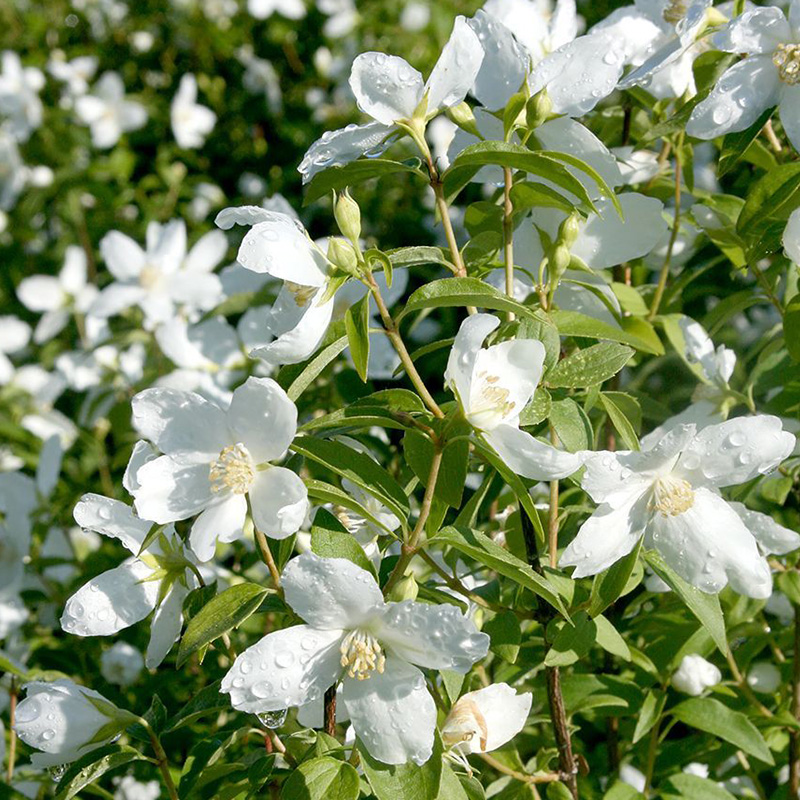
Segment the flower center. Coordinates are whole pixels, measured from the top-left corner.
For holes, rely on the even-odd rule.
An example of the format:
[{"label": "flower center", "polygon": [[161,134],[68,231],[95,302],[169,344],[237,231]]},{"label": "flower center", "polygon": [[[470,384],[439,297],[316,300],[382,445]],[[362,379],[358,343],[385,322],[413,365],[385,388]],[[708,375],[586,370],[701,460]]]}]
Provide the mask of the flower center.
[{"label": "flower center", "polygon": [[800,83],[800,44],[779,44],[773,54],[773,62],[778,70],[780,80],[789,85],[793,86]]},{"label": "flower center", "polygon": [[686,480],[665,476],[657,479],[653,485],[652,495],[648,505],[649,511],[658,511],[664,516],[676,516],[690,509],[694,503],[694,493],[690,484]]},{"label": "flower center", "polygon": [[340,663],[342,667],[348,668],[348,676],[360,680],[369,679],[373,670],[383,673],[385,664],[385,656],[380,645],[375,637],[367,631],[357,629],[350,632],[342,642],[340,649],[341,655]]},{"label": "flower center", "polygon": [[665,7],[662,15],[664,20],[669,23],[675,24],[685,17],[687,10],[687,5],[686,0],[671,0]]},{"label": "flower center", "polygon": [[475,736],[479,736],[480,749],[485,751],[487,740],[487,726],[485,718],[476,704],[470,698],[462,698],[453,706],[444,723],[441,730],[442,740],[446,747],[451,748],[472,741]]},{"label": "flower center", "polygon": [[255,467],[247,448],[240,443],[224,447],[219,456],[210,466],[209,477],[212,491],[217,493],[228,489],[236,494],[246,494],[251,486],[255,476]]},{"label": "flower center", "polygon": [[[510,394],[509,389],[499,385],[500,378],[496,375],[489,374],[485,371],[480,371],[475,376],[480,383],[477,393],[473,396],[470,411],[470,421],[478,427],[483,427],[475,421],[476,417],[500,417],[497,422],[510,416],[516,407],[516,401],[509,400]],[[486,424],[490,424],[489,419],[485,419]]]},{"label": "flower center", "polygon": [[162,276],[160,270],[155,267],[147,265],[142,268],[139,277],[139,283],[141,287],[147,290],[152,290],[161,282]]},{"label": "flower center", "polygon": [[286,287],[294,297],[295,302],[298,307],[305,307],[317,291],[318,287],[308,286],[287,281],[285,283]]}]

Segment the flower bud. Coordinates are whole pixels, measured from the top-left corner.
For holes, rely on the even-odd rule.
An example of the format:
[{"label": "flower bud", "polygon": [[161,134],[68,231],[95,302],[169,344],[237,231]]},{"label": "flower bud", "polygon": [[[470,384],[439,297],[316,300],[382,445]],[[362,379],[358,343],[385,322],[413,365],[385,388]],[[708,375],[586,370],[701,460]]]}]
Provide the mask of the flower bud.
[{"label": "flower bud", "polygon": [[360,209],[356,201],[352,198],[346,189],[344,192],[339,195],[334,204],[334,215],[339,229],[343,235],[353,243],[358,242],[361,234],[361,218]]},{"label": "flower bud", "polygon": [[564,244],[567,248],[571,248],[575,242],[580,231],[580,217],[576,212],[572,212],[561,224],[558,231],[558,241]]},{"label": "flower bud", "polygon": [[406,574],[392,587],[386,599],[395,602],[401,602],[407,600],[415,600],[418,594],[418,587],[413,574]]},{"label": "flower bud", "polygon": [[693,696],[699,696],[707,689],[719,683],[722,676],[718,668],[699,655],[693,654],[684,656],[678,669],[672,677],[672,684],[677,690]]},{"label": "flower bud", "polygon": [[552,112],[553,105],[546,88],[544,88],[529,99],[526,106],[526,121],[529,128],[534,129],[546,122]]},{"label": "flower bud", "polygon": [[557,284],[561,277],[569,266],[571,261],[571,255],[568,247],[558,242],[553,248],[549,256],[548,265],[549,280],[553,284]]},{"label": "flower bud", "polygon": [[331,237],[328,244],[327,258],[338,268],[350,274],[355,274],[357,270],[358,258],[353,246],[348,242],[343,239],[336,237]]},{"label": "flower bud", "polygon": [[773,663],[762,661],[752,664],[747,675],[747,684],[756,692],[767,694],[772,694],[780,687],[782,680],[780,671]]},{"label": "flower bud", "polygon": [[101,656],[101,674],[108,682],[124,687],[135,683],[144,666],[144,660],[140,651],[126,642],[118,641],[109,649],[103,652]]},{"label": "flower bud", "polygon": [[[31,747],[43,751],[32,755],[32,761],[35,767],[46,767],[72,762],[86,753],[111,741],[115,735],[133,720],[133,716],[119,709],[95,691],[78,685],[67,679],[60,679],[50,683],[36,681],[26,685],[27,696],[17,707],[14,727],[19,738]],[[103,729],[107,729],[108,735],[98,737],[98,733]]]},{"label": "flower bud", "polygon": [[472,108],[464,101],[452,107],[445,108],[445,113],[448,118],[460,128],[469,133],[479,138],[483,138],[478,129]]}]

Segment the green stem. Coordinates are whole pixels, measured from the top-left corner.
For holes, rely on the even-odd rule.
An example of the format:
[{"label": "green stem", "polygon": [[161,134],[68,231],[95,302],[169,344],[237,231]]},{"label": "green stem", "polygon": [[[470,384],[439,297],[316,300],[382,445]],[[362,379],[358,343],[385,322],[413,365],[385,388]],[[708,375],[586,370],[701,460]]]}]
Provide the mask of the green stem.
[{"label": "green stem", "polygon": [[168,793],[171,800],[178,800],[179,796],[171,775],[169,770],[168,759],[158,736],[148,722],[141,717],[139,721],[145,729],[149,735],[152,747]]},{"label": "green stem", "polygon": [[[510,194],[513,183],[513,176],[510,168],[504,167],[504,204],[503,227],[505,278],[506,293],[512,300],[514,297],[514,263],[513,240],[513,206]],[[506,318],[510,321],[514,320],[515,316],[513,312],[509,311]]]}]

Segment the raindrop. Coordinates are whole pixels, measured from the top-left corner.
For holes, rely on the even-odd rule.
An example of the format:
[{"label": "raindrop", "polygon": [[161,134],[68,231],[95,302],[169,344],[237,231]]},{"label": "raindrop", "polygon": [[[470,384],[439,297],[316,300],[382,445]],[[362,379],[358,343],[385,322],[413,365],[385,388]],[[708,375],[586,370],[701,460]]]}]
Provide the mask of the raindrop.
[{"label": "raindrop", "polygon": [[269,729],[276,729],[283,725],[286,719],[287,713],[287,708],[271,711],[261,712],[256,715],[262,725]]},{"label": "raindrop", "polygon": [[66,763],[61,765],[57,765],[50,767],[48,771],[51,778],[54,782],[59,782],[66,772],[67,768]]},{"label": "raindrop", "polygon": [[51,741],[55,736],[55,731],[52,729],[45,729],[41,734],[41,739],[46,742]]}]

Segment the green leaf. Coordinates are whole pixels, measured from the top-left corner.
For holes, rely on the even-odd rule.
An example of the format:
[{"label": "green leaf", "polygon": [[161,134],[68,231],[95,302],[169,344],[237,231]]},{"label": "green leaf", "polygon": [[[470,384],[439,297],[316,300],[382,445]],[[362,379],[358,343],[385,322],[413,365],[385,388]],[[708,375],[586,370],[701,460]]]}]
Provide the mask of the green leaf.
[{"label": "green leaf", "polygon": [[[442,455],[442,459],[434,492],[434,496],[455,509],[460,507],[468,470],[469,442],[464,438],[446,445]],[[421,482],[426,487],[435,450],[434,446],[430,439],[417,430],[407,430],[403,439],[403,449],[407,462]],[[469,427],[465,422],[463,433],[468,433]]]},{"label": "green leaf", "polygon": [[618,561],[606,570],[595,576],[592,586],[588,612],[590,616],[595,617],[603,612],[622,595],[637,562],[641,546],[641,539],[630,553]]},{"label": "green leaf", "polygon": [[666,779],[664,783],[659,785],[659,795],[666,800],[673,800],[673,798],[686,798],[686,800],[735,800],[735,797],[720,784],[715,781],[682,772],[678,772]]},{"label": "green leaf", "polygon": [[370,347],[369,336],[369,330],[370,312],[369,308],[370,294],[367,293],[356,303],[345,311],[345,328],[352,358],[356,371],[363,382],[367,382],[369,351]]},{"label": "green leaf", "polygon": [[129,746],[110,745],[93,750],[74,762],[60,780],[56,789],[56,800],[69,800],[74,797],[82,790],[108,772],[131,762],[146,759],[140,752]]},{"label": "green leaf", "polygon": [[406,520],[409,513],[408,498],[402,488],[392,476],[371,457],[338,441],[320,439],[308,436],[296,437],[291,446],[292,450],[322,465],[338,475],[351,481],[381,501],[401,520]]},{"label": "green leaf", "polygon": [[374,759],[361,741],[357,739],[357,746],[364,772],[377,800],[422,800],[422,798],[437,798],[441,781],[443,764],[442,755],[442,743],[436,735],[432,755],[421,767],[411,761],[400,765],[388,765]]},{"label": "green leaf", "polygon": [[255,612],[268,592],[267,588],[246,582],[230,587],[212,599],[191,619],[181,640],[177,658],[177,666],[184,664],[191,655],[239,625]]},{"label": "green leaf", "polygon": [[659,355],[664,353],[663,346],[656,347],[654,342],[646,340],[632,333],[616,328],[611,325],[578,312],[565,310],[554,310],[548,314],[562,336],[569,336],[605,340],[627,344],[638,350],[649,353]]},{"label": "green leaf", "polygon": [[784,338],[787,350],[791,359],[795,362],[800,362],[800,295],[796,295],[787,305],[784,311]]},{"label": "green leaf", "polygon": [[283,785],[281,793],[282,800],[357,800],[360,794],[358,773],[351,764],[326,756],[302,762],[289,776]]},{"label": "green leaf", "polygon": [[540,208],[545,207],[556,208],[570,214],[575,208],[575,204],[566,197],[547,185],[541,183],[529,181],[520,181],[513,185],[511,191],[511,197],[515,215],[534,208]]},{"label": "green leaf", "polygon": [[577,351],[558,362],[548,374],[547,382],[550,386],[558,388],[582,388],[602,383],[615,375],[627,364],[634,352],[631,348],[614,342],[602,342]]},{"label": "green leaf", "polygon": [[338,520],[324,508],[320,508],[316,512],[311,530],[311,549],[313,553],[326,558],[345,558],[375,576],[374,568],[361,546],[352,534],[342,527]]},{"label": "green leaf", "polygon": [[[620,436],[626,449],[639,451],[640,447],[639,438],[633,424],[626,415],[622,408],[618,398],[614,396],[622,393],[601,393],[599,397],[602,405],[617,432]],[[633,398],[629,398],[634,402]]]},{"label": "green leaf", "polygon": [[552,667],[561,667],[571,665],[587,654],[597,638],[598,627],[596,621],[591,619],[585,612],[579,612],[573,619],[573,626],[565,624],[555,637],[544,659],[545,666]]},{"label": "green leaf", "polygon": [[348,345],[348,337],[344,335],[337,339],[317,353],[303,368],[301,372],[293,379],[286,391],[291,400],[296,401],[300,396],[319,375],[337,356],[341,354]]},{"label": "green leaf", "polygon": [[306,189],[303,205],[307,206],[322,197],[330,194],[332,190],[339,190],[362,183],[367,180],[397,173],[409,173],[424,176],[416,165],[387,159],[371,158],[357,160],[343,166],[335,166],[316,174],[309,183]]},{"label": "green leaf", "polygon": [[196,694],[171,718],[167,722],[164,728],[164,732],[170,732],[192,723],[206,714],[216,713],[230,707],[230,701],[227,695],[223,695],[219,691],[221,680],[216,681],[205,687]]},{"label": "green leaf", "polygon": [[729,172],[756,138],[775,110],[772,106],[764,111],[760,117],[746,130],[727,134],[723,137],[717,169],[717,176],[721,177]]},{"label": "green leaf", "polygon": [[[323,481],[308,479],[305,481],[309,497],[320,501],[339,505],[363,517],[376,527],[381,528],[389,535],[395,535],[383,523],[348,493],[337,487]],[[401,525],[405,526],[405,520],[401,520]]]},{"label": "green leaf", "polygon": [[[448,199],[452,199],[472,178],[482,166],[493,165],[520,170],[547,180],[575,195],[590,208],[594,209],[590,194],[579,180],[565,167],[563,155],[547,151],[534,151],[517,144],[494,141],[483,141],[465,148],[456,158],[442,177]],[[572,159],[569,163],[599,181],[598,186],[604,194],[608,192],[607,196],[614,197],[613,193],[605,183],[589,165],[577,159]]]},{"label": "green leaf", "polygon": [[632,741],[634,745],[643,738],[653,727],[660,718],[663,712],[668,697],[665,691],[652,690],[647,693],[638,715]]},{"label": "green leaf", "polygon": [[436,800],[471,800],[458,777],[446,762],[442,769],[441,781],[439,791]]},{"label": "green leaf", "polygon": [[535,392],[533,397],[520,414],[519,422],[520,426],[534,426],[545,420],[550,415],[552,406],[552,398],[549,392],[540,386]]},{"label": "green leaf", "polygon": [[0,671],[12,674],[20,678],[24,681],[30,680],[29,673],[22,664],[17,661],[3,651],[0,651]]},{"label": "green leaf", "polygon": [[684,580],[667,565],[660,553],[654,550],[644,552],[644,558],[653,571],[673,589],[706,629],[723,655],[728,655],[728,646],[724,619],[718,596],[704,593]]},{"label": "green leaf", "polygon": [[549,419],[555,430],[559,440],[569,451],[574,452],[582,450],[591,449],[594,435],[591,423],[585,413],[575,401],[569,398],[553,402],[550,410]]},{"label": "green leaf", "polygon": [[598,645],[608,652],[619,657],[626,661],[631,661],[631,652],[623,638],[607,618],[600,614],[593,618],[597,626],[596,640]]},{"label": "green leaf", "polygon": [[527,564],[499,545],[480,531],[448,526],[436,536],[435,541],[439,544],[446,544],[475,560],[479,563],[525,587],[554,607],[559,613],[568,618],[568,614],[562,600],[557,591],[548,579],[537,573]]},{"label": "green leaf", "polygon": [[509,663],[515,663],[517,658],[522,639],[522,635],[519,620],[513,611],[507,610],[497,614],[483,625],[482,631],[489,635],[491,641],[490,650]]},{"label": "green leaf", "polygon": [[733,710],[714,698],[691,698],[672,708],[670,712],[674,717],[685,724],[720,738],[730,743],[767,764],[774,765],[774,759],[762,735],[744,714]]},{"label": "green leaf", "polygon": [[394,249],[386,252],[393,266],[398,268],[407,267],[424,266],[432,264],[438,264],[453,270],[453,265],[438,247],[424,246],[414,246]]},{"label": "green leaf", "polygon": [[617,779],[603,796],[603,800],[644,800],[644,795],[639,792],[633,787],[628,784],[618,780]]},{"label": "green leaf", "polygon": [[541,319],[540,313],[512,299],[502,292],[479,279],[466,277],[454,277],[432,281],[413,292],[402,311],[398,316],[398,320],[414,312],[429,308],[446,307],[461,307],[472,306],[488,309],[512,312],[519,316]]}]

